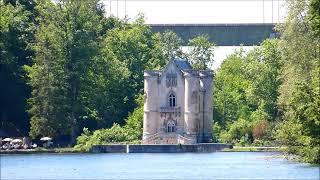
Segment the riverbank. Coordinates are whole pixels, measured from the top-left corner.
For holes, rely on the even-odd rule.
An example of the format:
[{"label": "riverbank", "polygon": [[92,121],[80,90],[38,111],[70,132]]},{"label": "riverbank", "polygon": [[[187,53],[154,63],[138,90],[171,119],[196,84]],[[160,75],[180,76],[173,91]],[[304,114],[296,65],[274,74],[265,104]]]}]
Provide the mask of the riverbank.
[{"label": "riverbank", "polygon": [[[48,149],[44,148],[28,149],[8,150],[0,150],[0,154],[28,154],[47,153],[86,153],[88,152],[81,151],[71,147],[72,148],[58,148]],[[225,148],[220,151],[225,152],[281,152],[281,148],[279,147],[245,147],[235,146],[231,149],[227,148]]]},{"label": "riverbank", "polygon": [[76,148],[54,148],[50,149],[42,148],[37,148],[33,149],[25,149],[7,150],[0,150],[0,154],[29,154],[46,153],[85,153],[80,151],[75,149]]},{"label": "riverbank", "polygon": [[220,151],[223,149],[232,149],[234,145],[230,144],[220,143],[198,143],[196,144],[126,144],[128,145],[121,144],[95,145],[92,147],[91,152],[98,153],[207,153]]},{"label": "riverbank", "polygon": [[257,147],[253,146],[249,147],[251,146],[248,147],[234,146],[232,149],[226,148],[221,151],[224,152],[282,152],[281,147]]}]

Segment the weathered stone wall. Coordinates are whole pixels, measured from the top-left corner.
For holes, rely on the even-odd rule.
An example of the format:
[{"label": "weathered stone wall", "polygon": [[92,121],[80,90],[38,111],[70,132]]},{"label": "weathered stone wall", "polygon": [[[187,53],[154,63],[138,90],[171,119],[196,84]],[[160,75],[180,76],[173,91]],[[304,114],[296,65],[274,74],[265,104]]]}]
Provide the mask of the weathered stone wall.
[{"label": "weathered stone wall", "polygon": [[203,98],[203,102],[201,102],[202,110],[203,111],[199,113],[202,113],[203,127],[203,135],[201,143],[202,142],[206,142],[204,143],[212,142],[212,131],[213,111],[213,71],[205,70],[207,71],[200,71],[199,76],[200,74],[200,84],[202,88]]},{"label": "weathered stone wall", "polygon": [[[158,109],[162,107],[169,107],[169,95],[173,92],[176,96],[176,106],[181,111],[177,114],[166,113],[162,113],[162,117],[160,112],[159,111],[158,115],[160,118],[159,122],[159,126],[157,130],[157,132],[165,132],[166,130],[166,124],[169,119],[169,117],[176,122],[177,133],[183,133],[184,131],[184,115],[183,117],[184,109],[184,79],[183,75],[177,67],[172,63],[171,63],[167,65],[166,69],[164,69],[160,78],[158,86],[158,101],[156,102],[158,105]],[[176,78],[177,82],[175,86],[173,86],[167,87],[167,83],[166,82],[168,73],[174,74],[178,77]]]},{"label": "weathered stone wall", "polygon": [[[199,83],[199,79],[198,72],[195,70],[187,70],[189,71],[184,71],[185,83],[185,94],[184,99],[185,97],[185,107],[184,105],[185,112],[184,116],[185,120],[185,128],[186,134],[190,136],[190,137],[195,136],[196,136],[198,128],[199,116],[199,103],[198,96],[200,84]],[[197,95],[193,97],[193,94]]]},{"label": "weathered stone wall", "polygon": [[220,151],[225,148],[233,148],[233,146],[229,144],[213,143],[203,143],[199,144],[150,144],[142,145],[144,144],[130,145],[97,145],[92,148],[91,152],[98,153],[178,153],[197,152],[206,153]]},{"label": "weathered stone wall", "polygon": [[126,153],[127,151],[127,145],[96,145],[92,147],[91,152],[96,153]]},{"label": "weathered stone wall", "polygon": [[130,145],[129,153],[174,153],[193,152],[197,152],[197,147],[194,145],[183,145],[171,144],[167,144],[155,145],[152,144],[148,145]]},{"label": "weathered stone wall", "polygon": [[144,106],[144,110],[143,131],[143,139],[147,138],[148,136],[156,133],[156,130],[158,126],[158,122],[159,116],[157,110],[158,112],[158,82],[157,84],[158,77],[158,73],[154,71],[145,71],[144,74],[144,99],[145,97]]},{"label": "weathered stone wall", "polygon": [[[212,134],[212,91],[213,71],[207,70],[203,71],[193,70],[191,65],[185,60],[172,60],[163,70],[145,71],[144,74],[144,95],[145,99],[144,106],[143,136],[142,140],[143,144],[173,144],[180,143],[185,144],[206,143],[211,142]],[[173,97],[175,97],[175,105],[168,103],[173,101]],[[176,135],[175,137],[170,137],[172,133]],[[174,95],[169,98],[170,94]],[[173,126],[175,130],[171,130]]]}]

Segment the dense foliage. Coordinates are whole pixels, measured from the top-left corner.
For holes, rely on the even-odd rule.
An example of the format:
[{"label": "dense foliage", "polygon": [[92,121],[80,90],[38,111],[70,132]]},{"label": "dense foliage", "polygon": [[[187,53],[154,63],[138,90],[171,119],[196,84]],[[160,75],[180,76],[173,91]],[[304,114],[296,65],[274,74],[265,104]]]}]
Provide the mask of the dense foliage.
[{"label": "dense foliage", "polygon": [[165,61],[165,64],[167,64],[169,60],[170,60],[177,57],[183,57],[184,55],[184,54],[181,47],[182,41],[180,37],[172,31],[168,30],[166,30],[163,34],[161,38],[163,53]]},{"label": "dense foliage", "polygon": [[284,146],[285,151],[292,154],[298,155],[299,159],[308,162],[320,164],[320,68],[320,50],[319,21],[320,16],[319,1],[315,0],[309,1],[300,0],[296,1],[287,1],[289,13],[285,23],[278,26],[278,30],[280,34],[280,39],[267,40],[257,47],[247,53],[241,50],[229,56],[223,63],[221,67],[216,74],[214,97],[214,118],[215,122],[213,127],[214,137],[216,141],[233,143],[241,145],[277,145]]},{"label": "dense foliage", "polygon": [[20,136],[27,133],[29,128],[29,119],[28,115],[25,111],[27,105],[26,100],[29,96],[30,92],[30,88],[26,85],[25,74],[22,66],[31,64],[34,53],[28,45],[34,42],[35,20],[38,14],[35,8],[35,2],[32,0],[0,0],[0,80],[0,128],[5,129],[12,132],[16,135]]},{"label": "dense foliage", "polygon": [[77,138],[77,145],[74,147],[78,150],[83,151],[89,151],[92,147],[94,145],[110,144],[114,143],[118,144],[135,143],[140,143],[142,136],[142,131],[143,109],[143,97],[141,94],[136,100],[138,107],[134,109],[133,113],[130,113],[126,121],[126,124],[122,127],[118,124],[113,124],[112,128],[105,129],[101,129],[91,132],[86,128],[83,129],[83,133]]},{"label": "dense foliage", "polygon": [[[277,99],[278,91],[281,81],[278,77],[281,66],[280,59],[280,52],[278,48],[278,40],[274,39],[275,40],[266,40],[258,47],[246,54],[243,50],[238,51],[231,55],[225,60],[216,74],[214,92],[214,119],[219,123],[214,126],[221,126],[222,130],[219,136],[219,140],[223,142],[247,144],[251,144],[256,140],[271,140],[270,137],[271,132],[257,132],[260,131],[267,131],[269,128],[258,128],[263,124],[267,127],[272,126],[278,115]],[[269,135],[262,135],[266,133],[269,133]],[[254,136],[253,129],[255,129],[255,134]]]},{"label": "dense foliage", "polygon": [[31,125],[30,136],[35,137],[42,135],[54,137],[60,135],[71,134],[74,138],[80,121],[96,112],[98,117],[90,118],[95,120],[104,117],[99,117],[100,113],[94,105],[86,103],[93,97],[85,95],[99,89],[91,89],[89,93],[87,88],[91,82],[86,77],[91,74],[91,67],[95,66],[99,58],[100,44],[105,28],[105,19],[103,16],[103,9],[99,6],[98,1],[84,0],[82,1],[59,1],[56,5],[49,1],[41,1],[36,7],[39,13],[37,20],[39,24],[35,33],[36,41],[32,46],[34,50],[35,54],[34,62],[32,66],[25,66],[29,80],[29,84],[32,89],[31,98],[27,101],[30,107],[28,111],[31,116]]},{"label": "dense foliage", "polygon": [[214,48],[215,44],[210,42],[209,43],[208,37],[204,35],[201,35],[199,36],[189,40],[188,46],[190,47],[190,52],[187,53],[187,56],[191,63],[194,69],[203,70],[207,69],[211,67],[214,60],[213,61],[214,53]]},{"label": "dense foliage", "polygon": [[319,34],[320,20],[319,0],[304,1],[300,0],[298,1],[289,1],[288,5],[290,9],[287,20],[283,26],[278,28],[282,34],[281,41],[282,59],[284,63],[283,72],[281,76],[283,83],[280,88],[280,92],[278,104],[281,109],[283,121],[279,125],[277,129],[276,136],[280,142],[288,147],[287,151],[291,153],[298,154],[305,161],[309,162],[320,163],[320,75],[320,38]]}]

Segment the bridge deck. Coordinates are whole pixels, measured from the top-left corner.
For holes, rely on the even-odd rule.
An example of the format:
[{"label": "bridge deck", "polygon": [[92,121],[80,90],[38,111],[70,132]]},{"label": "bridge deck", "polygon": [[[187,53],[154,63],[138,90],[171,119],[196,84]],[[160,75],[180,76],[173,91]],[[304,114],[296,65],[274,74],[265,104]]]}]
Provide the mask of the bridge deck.
[{"label": "bridge deck", "polygon": [[168,29],[175,32],[182,38],[184,47],[188,42],[188,40],[193,38],[199,35],[209,35],[209,41],[214,43],[219,46],[238,46],[241,44],[245,46],[259,45],[262,41],[268,38],[276,37],[276,31],[274,30],[275,24],[267,23],[262,24],[261,22],[257,24],[150,24],[154,32],[159,32],[161,33]]}]

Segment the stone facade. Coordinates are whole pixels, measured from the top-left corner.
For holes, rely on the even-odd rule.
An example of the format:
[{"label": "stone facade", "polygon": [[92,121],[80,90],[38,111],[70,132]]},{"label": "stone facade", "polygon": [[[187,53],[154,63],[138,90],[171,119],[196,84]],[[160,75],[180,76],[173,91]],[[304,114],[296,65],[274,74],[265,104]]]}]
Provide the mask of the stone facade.
[{"label": "stone facade", "polygon": [[144,109],[143,132],[143,144],[190,144],[211,142],[212,134],[212,93],[213,71],[209,70],[198,71],[192,69],[191,65],[184,59],[175,59],[170,61],[162,71],[153,70],[153,71],[144,71]]}]

